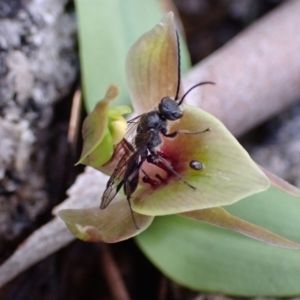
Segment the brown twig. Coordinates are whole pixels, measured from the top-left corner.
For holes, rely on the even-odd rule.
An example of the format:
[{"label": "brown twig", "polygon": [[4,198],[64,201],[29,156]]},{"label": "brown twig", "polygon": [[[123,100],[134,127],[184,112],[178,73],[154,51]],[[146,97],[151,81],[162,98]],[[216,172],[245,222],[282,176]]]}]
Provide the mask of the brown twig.
[{"label": "brown twig", "polygon": [[130,300],[130,297],[128,293],[124,282],[117,266],[111,254],[110,250],[108,246],[102,243],[101,248],[101,260],[104,274],[108,284],[112,297],[112,299],[117,300]]},{"label": "brown twig", "polygon": [[161,275],[159,286],[158,296],[157,299],[159,300],[163,300],[167,299],[168,289],[168,282],[167,278],[163,275]]},{"label": "brown twig", "polygon": [[269,118],[294,102],[300,99],[300,61],[299,56],[300,42],[298,30],[300,26],[299,12],[300,8],[300,1],[292,0],[285,3],[255,23],[233,39],[223,47],[195,66],[183,79],[185,90],[199,82],[208,80],[216,82],[216,86],[204,86],[190,93],[186,100],[188,104],[200,107],[214,115],[223,122],[234,135],[239,136],[255,126]]},{"label": "brown twig", "polygon": [[32,233],[32,235],[21,244],[19,246],[12,256],[3,263],[0,268],[0,286],[4,285],[23,271],[27,269],[39,261],[70,243],[74,238],[66,229],[65,225],[62,221],[57,218],[48,223]]},{"label": "brown twig", "polygon": [[[75,239],[75,238],[67,229],[63,221],[59,217],[55,217],[52,221],[41,227],[37,230],[19,246],[12,256],[3,263],[0,267],[0,287],[15,277],[19,274],[44,258],[65,246]],[[105,175],[91,168],[86,168],[85,172],[78,177],[74,185],[68,190],[69,198],[57,207],[55,211],[65,208],[79,208],[97,206],[99,205],[99,193],[103,192],[104,187],[108,177]]]},{"label": "brown twig", "polygon": [[69,123],[68,138],[68,142],[71,146],[72,148],[73,153],[74,151],[74,147],[76,147],[77,142],[80,123],[82,102],[81,91],[82,90],[78,89],[74,92],[72,103],[71,114]]}]

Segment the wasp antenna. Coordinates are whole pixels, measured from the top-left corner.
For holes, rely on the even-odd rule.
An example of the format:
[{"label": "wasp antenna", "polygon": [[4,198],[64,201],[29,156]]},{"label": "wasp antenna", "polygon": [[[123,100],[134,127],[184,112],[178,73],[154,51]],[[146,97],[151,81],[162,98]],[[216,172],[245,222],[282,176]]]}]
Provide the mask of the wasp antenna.
[{"label": "wasp antenna", "polygon": [[215,83],[214,82],[206,81],[207,82],[202,82],[195,85],[190,88],[182,97],[178,104],[178,106],[181,105],[185,97],[195,88],[202,85],[209,84],[215,85]]},{"label": "wasp antenna", "polygon": [[180,64],[181,66],[180,51],[180,46],[179,35],[177,30],[175,30],[176,34],[177,44],[177,58],[178,62],[177,75],[177,88],[174,100],[178,100],[180,88],[181,73],[181,69]]}]

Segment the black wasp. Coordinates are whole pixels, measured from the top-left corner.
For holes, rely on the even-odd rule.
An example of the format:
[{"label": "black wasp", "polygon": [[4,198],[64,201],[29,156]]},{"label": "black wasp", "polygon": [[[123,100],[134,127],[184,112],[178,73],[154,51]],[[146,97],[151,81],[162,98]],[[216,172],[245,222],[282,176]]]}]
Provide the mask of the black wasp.
[{"label": "black wasp", "polygon": [[182,102],[190,91],[199,86],[206,84],[215,84],[212,82],[202,82],[195,85],[191,88],[179,100],[180,80],[180,63],[179,40],[178,34],[176,30],[178,54],[178,77],[177,87],[174,99],[167,96],[162,98],[157,109],[141,115],[133,119],[128,121],[128,127],[124,138],[116,147],[115,152],[123,151],[121,157],[107,184],[106,188],[103,194],[100,209],[105,209],[113,199],[122,187],[128,201],[134,224],[138,228],[132,213],[130,200],[131,196],[135,191],[139,182],[140,171],[144,173],[143,181],[152,185],[156,185],[159,183],[156,179],[158,179],[162,182],[165,180],[157,173],[155,179],[151,178],[147,174],[142,168],[143,163],[146,161],[164,170],[168,173],[174,175],[190,187],[196,189],[183,179],[172,167],[163,154],[157,150],[158,146],[162,144],[162,136],[169,138],[174,138],[179,134],[198,134],[210,130],[208,129],[197,132],[189,132],[185,130],[181,131],[176,131],[168,133],[168,121],[175,121],[179,119],[183,116],[183,111],[181,107]]}]

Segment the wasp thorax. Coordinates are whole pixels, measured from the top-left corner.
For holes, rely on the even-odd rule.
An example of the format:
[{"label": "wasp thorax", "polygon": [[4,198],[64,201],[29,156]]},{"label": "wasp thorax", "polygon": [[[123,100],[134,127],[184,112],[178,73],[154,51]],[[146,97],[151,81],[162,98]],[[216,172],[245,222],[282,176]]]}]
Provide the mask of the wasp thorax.
[{"label": "wasp thorax", "polygon": [[181,108],[176,101],[168,97],[164,97],[159,104],[158,108],[159,112],[165,119],[170,120],[176,120],[182,117],[183,116],[183,112]]}]

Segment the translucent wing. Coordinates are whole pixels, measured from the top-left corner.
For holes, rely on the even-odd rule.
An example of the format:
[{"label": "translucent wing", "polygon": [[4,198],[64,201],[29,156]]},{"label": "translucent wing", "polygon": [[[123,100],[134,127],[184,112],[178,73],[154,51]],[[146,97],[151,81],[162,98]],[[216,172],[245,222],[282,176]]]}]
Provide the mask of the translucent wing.
[{"label": "translucent wing", "polygon": [[[114,198],[118,192],[123,186],[128,178],[125,178],[126,171],[130,162],[132,169],[132,164],[138,165],[140,158],[140,154],[147,150],[147,144],[149,139],[147,134],[143,139],[145,146],[137,149],[134,141],[136,133],[136,129],[140,119],[140,116],[128,121],[128,125],[126,133],[122,141],[116,146],[113,157],[120,157],[119,161],[107,183],[106,188],[102,196],[102,201],[100,207],[101,209],[105,209]],[[131,175],[130,173],[126,175]]]}]

